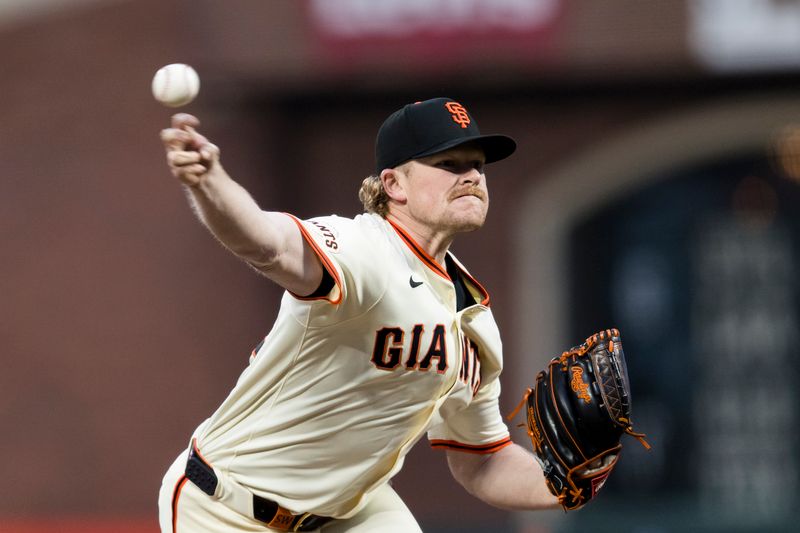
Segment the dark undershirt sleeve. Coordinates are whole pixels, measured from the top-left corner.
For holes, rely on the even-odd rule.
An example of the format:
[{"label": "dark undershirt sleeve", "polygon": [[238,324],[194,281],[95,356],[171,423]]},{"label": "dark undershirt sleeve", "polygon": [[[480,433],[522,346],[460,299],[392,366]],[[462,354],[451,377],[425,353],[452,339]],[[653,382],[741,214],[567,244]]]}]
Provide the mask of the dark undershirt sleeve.
[{"label": "dark undershirt sleeve", "polygon": [[335,284],[335,280],[334,279],[327,270],[323,268],[323,274],[322,279],[319,286],[314,292],[305,298],[320,298],[326,296],[333,288]]}]

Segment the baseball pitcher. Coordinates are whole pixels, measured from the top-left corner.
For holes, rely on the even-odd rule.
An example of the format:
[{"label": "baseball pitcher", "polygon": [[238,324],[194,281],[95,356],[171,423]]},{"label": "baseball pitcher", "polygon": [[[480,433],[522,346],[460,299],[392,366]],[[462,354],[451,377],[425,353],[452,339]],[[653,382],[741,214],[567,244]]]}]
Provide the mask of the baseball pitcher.
[{"label": "baseball pitcher", "polygon": [[[505,135],[482,135],[472,115],[458,101],[437,98],[404,106],[385,120],[376,137],[376,172],[363,181],[359,194],[366,212],[354,218],[331,216],[303,220],[286,213],[264,211],[222,168],[219,149],[197,131],[198,119],[179,113],[161,134],[171,172],[186,188],[200,220],[223,245],[285,291],[275,325],[257,347],[228,398],[196,430],[165,475],[159,497],[160,523],[163,533],[249,531],[420,532],[416,520],[389,484],[414,444],[426,435],[431,446],[445,450],[450,470],[467,491],[490,504],[508,509],[545,509],[564,506],[565,497],[541,451],[558,450],[557,446],[540,446],[531,453],[512,442],[498,406],[503,358],[500,337],[485,289],[448,249],[456,235],[482,227],[489,203],[485,165],[512,155],[517,144]],[[604,467],[616,456],[616,449],[604,456]]]}]

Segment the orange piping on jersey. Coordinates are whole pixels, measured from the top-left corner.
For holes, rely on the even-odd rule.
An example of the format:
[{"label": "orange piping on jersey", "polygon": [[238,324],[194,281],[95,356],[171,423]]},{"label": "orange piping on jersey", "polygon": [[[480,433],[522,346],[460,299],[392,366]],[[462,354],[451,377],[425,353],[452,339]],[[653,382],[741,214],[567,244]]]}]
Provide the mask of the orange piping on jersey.
[{"label": "orange piping on jersey", "polygon": [[185,475],[182,475],[177,482],[173,492],[172,505],[171,504],[172,512],[172,532],[175,533],[177,532],[177,507],[180,494],[182,490],[188,479]]},{"label": "orange piping on jersey", "polygon": [[[338,294],[335,300],[329,300],[333,305],[341,303],[343,293],[341,281],[335,268],[328,257],[310,235],[300,220],[288,213],[284,213],[292,219],[298,227],[304,239],[312,248],[322,263],[326,271],[333,277],[335,285],[339,289]],[[327,299],[326,295],[312,298],[308,297],[303,297],[289,291],[295,298],[305,301]]]},{"label": "orange piping on jersey", "polygon": [[427,266],[437,274],[447,280],[452,281],[450,277],[442,266],[437,263],[435,259],[422,249],[410,235],[398,225],[387,218],[386,220],[395,230],[401,238],[408,246],[415,255]]},{"label": "orange piping on jersey", "polygon": [[430,444],[432,448],[441,449],[446,449],[476,454],[485,454],[494,453],[513,443],[509,436],[505,438],[491,443],[480,445],[472,445],[450,440],[431,440]]}]

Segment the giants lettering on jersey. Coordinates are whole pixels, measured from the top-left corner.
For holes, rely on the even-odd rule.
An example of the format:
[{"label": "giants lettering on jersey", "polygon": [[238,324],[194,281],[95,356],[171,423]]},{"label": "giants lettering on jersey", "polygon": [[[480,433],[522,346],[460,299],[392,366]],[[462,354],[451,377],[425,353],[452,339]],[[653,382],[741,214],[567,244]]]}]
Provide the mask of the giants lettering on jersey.
[{"label": "giants lettering on jersey", "polygon": [[[443,375],[449,366],[444,324],[437,324],[428,338],[425,334],[425,327],[418,323],[412,329],[410,342],[406,338],[405,331],[399,327],[384,327],[376,332],[376,338],[371,361],[378,369],[390,371],[402,366],[407,370],[428,371],[435,364],[436,372]],[[480,373],[480,360],[478,346],[467,337],[462,334],[462,358],[459,379],[470,387],[474,396],[477,392],[481,382]],[[422,352],[424,345],[428,347]]]},{"label": "giants lettering on jersey", "polygon": [[336,235],[331,229],[324,225],[316,221],[312,220],[310,222],[317,227],[325,238],[324,243],[329,249],[334,251],[338,250],[339,246],[336,239]]},{"label": "giants lettering on jersey", "polygon": [[471,387],[473,396],[477,393],[481,383],[480,368],[481,367],[478,346],[465,335],[462,335],[462,363],[459,376],[462,381]]}]

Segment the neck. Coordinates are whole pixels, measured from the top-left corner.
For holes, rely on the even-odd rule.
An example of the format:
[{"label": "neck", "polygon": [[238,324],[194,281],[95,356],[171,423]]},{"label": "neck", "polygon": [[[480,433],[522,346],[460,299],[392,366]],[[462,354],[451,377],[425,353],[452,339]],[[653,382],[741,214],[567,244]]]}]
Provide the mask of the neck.
[{"label": "neck", "polygon": [[402,212],[394,212],[388,214],[386,218],[390,220],[401,228],[412,237],[419,246],[440,265],[444,265],[445,256],[454,238],[452,234],[436,230],[410,217],[406,214]]}]

